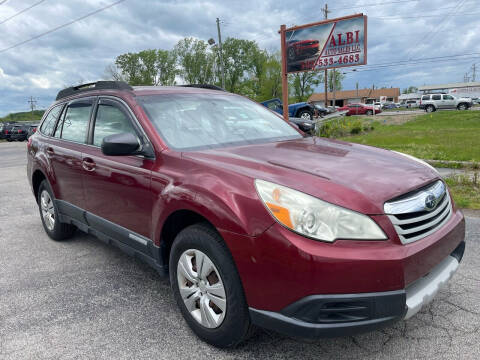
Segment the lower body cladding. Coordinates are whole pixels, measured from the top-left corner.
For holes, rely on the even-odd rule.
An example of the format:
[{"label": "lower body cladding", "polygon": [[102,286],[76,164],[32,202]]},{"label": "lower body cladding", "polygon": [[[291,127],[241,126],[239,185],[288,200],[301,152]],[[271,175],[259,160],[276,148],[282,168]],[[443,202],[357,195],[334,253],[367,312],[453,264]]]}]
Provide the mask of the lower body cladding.
[{"label": "lower body cladding", "polygon": [[349,335],[374,330],[388,325],[400,320],[409,318],[416,314],[422,307],[432,301],[438,291],[451,277],[457,269],[464,253],[465,245],[463,241],[458,247],[429,273],[402,290],[374,293],[335,295],[311,295],[293,303],[279,312],[264,311],[250,308],[250,315],[253,323],[262,327],[292,336],[309,337],[332,337]]}]

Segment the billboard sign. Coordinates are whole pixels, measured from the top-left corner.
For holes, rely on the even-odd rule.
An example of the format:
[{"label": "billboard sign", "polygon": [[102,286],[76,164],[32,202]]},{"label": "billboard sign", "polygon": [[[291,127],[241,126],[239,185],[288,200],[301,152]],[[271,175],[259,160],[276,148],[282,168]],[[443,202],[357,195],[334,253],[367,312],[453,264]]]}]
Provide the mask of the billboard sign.
[{"label": "billboard sign", "polygon": [[331,19],[316,23],[293,27],[285,30],[285,53],[288,73],[303,71],[320,70],[347,66],[364,65],[367,63],[367,16],[361,14],[335,19]]}]

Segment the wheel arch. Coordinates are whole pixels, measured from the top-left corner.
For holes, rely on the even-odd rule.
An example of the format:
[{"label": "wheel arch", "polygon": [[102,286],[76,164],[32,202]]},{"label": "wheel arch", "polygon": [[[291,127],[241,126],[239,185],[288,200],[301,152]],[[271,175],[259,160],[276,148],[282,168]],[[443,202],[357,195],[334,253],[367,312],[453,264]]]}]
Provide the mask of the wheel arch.
[{"label": "wheel arch", "polygon": [[170,251],[175,238],[181,231],[189,226],[200,223],[206,224],[213,230],[218,233],[216,228],[211,221],[201,214],[195,211],[187,209],[174,210],[171,214],[170,213],[163,223],[160,234],[160,255],[164,264],[168,264],[169,262]]},{"label": "wheel arch", "polygon": [[32,187],[35,198],[38,204],[38,193],[40,185],[44,180],[48,180],[45,174],[40,169],[36,169],[38,170],[35,170],[32,176]]}]

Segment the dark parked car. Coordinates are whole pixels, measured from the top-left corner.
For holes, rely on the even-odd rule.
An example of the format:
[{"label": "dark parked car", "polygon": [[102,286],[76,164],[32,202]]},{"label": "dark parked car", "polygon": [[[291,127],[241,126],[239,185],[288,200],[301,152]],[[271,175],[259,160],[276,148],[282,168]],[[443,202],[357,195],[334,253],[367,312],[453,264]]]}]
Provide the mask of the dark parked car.
[{"label": "dark parked car", "polygon": [[52,239],[60,241],[72,237],[77,229],[87,232],[148,263],[162,275],[169,276],[175,299],[187,323],[199,337],[211,344],[222,347],[233,347],[251,334],[254,325],[291,335],[305,337],[339,336],[372,330],[412,316],[427,304],[456,271],[463,256],[465,225],[463,214],[455,205],[446,185],[436,170],[420,160],[400,153],[332,139],[305,137],[292,126],[262,106],[243,97],[218,90],[178,87],[132,87],[122,82],[99,82],[83,87],[68,88],[59,93],[56,101],[46,112],[39,130],[29,139],[27,172],[45,231]]},{"label": "dark parked car", "polygon": [[27,140],[27,138],[28,130],[30,126],[28,125],[20,124],[16,124],[16,125],[12,127],[11,132],[10,141],[23,141]]},{"label": "dark parked car", "polygon": [[373,106],[362,104],[349,104],[344,106],[337,109],[339,111],[348,111],[347,116],[356,115],[370,115],[377,114],[383,112],[378,108]]},{"label": "dark parked car", "polygon": [[31,124],[28,126],[27,135],[27,139],[34,134],[37,130],[38,124]]},{"label": "dark parked car", "polygon": [[287,56],[289,61],[294,61],[298,59],[302,59],[304,58],[311,57],[318,53],[319,49],[319,40],[310,39],[302,40],[293,39],[288,41],[287,42]]},{"label": "dark parked car", "polygon": [[2,129],[0,131],[0,139],[5,139],[8,141],[12,141],[11,139],[12,131],[13,127],[17,125],[17,123],[13,122],[9,123],[3,123]]},{"label": "dark parked car", "polygon": [[313,121],[308,119],[296,118],[289,118],[289,121],[294,124],[302,131],[307,134],[313,135],[315,132],[315,127],[316,129],[315,122]]}]

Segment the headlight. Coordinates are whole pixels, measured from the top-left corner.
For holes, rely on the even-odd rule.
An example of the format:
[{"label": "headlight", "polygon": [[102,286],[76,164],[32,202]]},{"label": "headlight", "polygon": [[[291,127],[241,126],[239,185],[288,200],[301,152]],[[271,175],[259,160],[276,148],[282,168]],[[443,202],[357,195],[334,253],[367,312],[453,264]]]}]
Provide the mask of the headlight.
[{"label": "headlight", "polygon": [[408,154],[403,153],[401,152],[391,150],[393,151],[393,152],[406,157],[412,160],[422,164],[431,169],[436,173],[438,174],[438,171],[432,166],[426,162],[422,160]]},{"label": "headlight", "polygon": [[334,205],[298,191],[279,185],[269,182],[261,180],[255,180],[255,184],[257,191],[265,206],[276,220],[284,226],[298,233],[308,237],[329,242],[339,239],[372,240],[382,240],[387,239],[384,233],[376,223],[368,216]]}]

